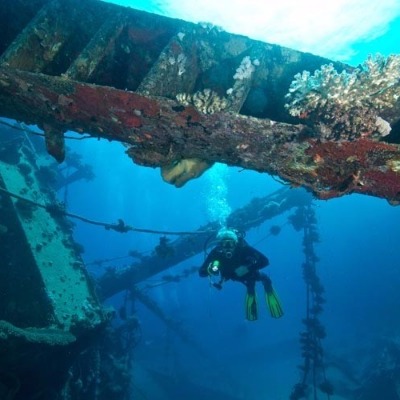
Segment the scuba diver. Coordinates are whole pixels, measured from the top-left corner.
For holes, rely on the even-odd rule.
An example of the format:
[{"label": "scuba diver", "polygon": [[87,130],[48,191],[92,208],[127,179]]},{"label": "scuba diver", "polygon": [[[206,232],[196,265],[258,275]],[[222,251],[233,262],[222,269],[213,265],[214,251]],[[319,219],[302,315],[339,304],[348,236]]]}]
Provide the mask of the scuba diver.
[{"label": "scuba diver", "polygon": [[211,285],[220,290],[224,282],[228,280],[238,281],[244,284],[247,288],[245,305],[246,319],[250,321],[257,320],[258,314],[255,287],[256,281],[261,281],[264,287],[266,300],[270,313],[273,318],[279,318],[284,314],[279,300],[276,293],[273,288],[270,278],[259,270],[269,265],[269,261],[267,257],[257,250],[249,245],[237,231],[233,229],[223,228],[217,234],[217,244],[208,255],[199,270],[200,277],[209,277]]}]

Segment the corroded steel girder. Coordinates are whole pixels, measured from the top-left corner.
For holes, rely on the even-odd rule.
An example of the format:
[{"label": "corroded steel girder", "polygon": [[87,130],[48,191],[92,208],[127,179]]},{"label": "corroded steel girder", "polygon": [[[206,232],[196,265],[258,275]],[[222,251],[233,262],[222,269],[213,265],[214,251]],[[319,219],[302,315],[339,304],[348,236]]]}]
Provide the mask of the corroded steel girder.
[{"label": "corroded steel girder", "polygon": [[395,205],[400,201],[400,150],[398,145],[381,142],[372,139],[362,138],[349,142],[337,141],[322,142],[314,138],[311,130],[304,125],[295,125],[224,112],[207,115],[201,113],[191,106],[185,107],[172,100],[159,97],[148,97],[132,92],[77,82],[61,77],[54,77],[15,70],[5,67],[0,67],[0,108],[2,114],[28,123],[37,124],[47,132],[63,132],[71,130],[122,142],[129,146],[127,153],[138,164],[154,167],[164,167],[182,159],[197,158],[211,163],[220,162],[278,176],[296,186],[306,186],[318,197],[325,199],[355,192],[385,198]]},{"label": "corroded steel girder", "polygon": [[[212,222],[199,228],[194,235],[183,235],[168,244],[170,253],[164,257],[156,253],[142,259],[138,262],[124,268],[109,268],[97,281],[97,287],[100,298],[106,299],[124,290],[130,289],[137,284],[204,251],[205,244],[211,245],[216,233],[220,227],[218,223]],[[235,227],[243,232],[259,226],[266,221],[270,220],[295,208],[311,205],[312,199],[310,194],[301,189],[290,190],[289,188],[283,187],[277,191],[261,198],[253,198],[250,203],[231,213],[227,219],[227,226]]]}]

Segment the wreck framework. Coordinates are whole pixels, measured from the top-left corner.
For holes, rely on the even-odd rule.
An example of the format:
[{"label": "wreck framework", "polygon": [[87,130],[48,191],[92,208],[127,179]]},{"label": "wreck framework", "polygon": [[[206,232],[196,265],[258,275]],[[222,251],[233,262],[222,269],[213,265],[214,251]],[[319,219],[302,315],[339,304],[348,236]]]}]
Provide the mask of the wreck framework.
[{"label": "wreck framework", "polygon": [[[303,118],[292,118],[285,108],[285,96],[295,73],[319,68],[331,60],[227,33],[209,24],[196,25],[92,0],[37,0],[25,1],[3,0],[0,5],[0,116],[39,126],[44,132],[48,152],[61,163],[65,155],[64,132],[68,130],[119,141],[127,145],[127,154],[139,165],[162,168],[164,179],[178,186],[197,176],[215,161],[276,175],[295,186],[304,186],[320,198],[326,199],[356,192],[384,198],[393,204],[400,202],[400,156],[398,143],[399,103],[381,114],[393,127],[392,133],[383,140],[370,137],[358,137],[352,140],[321,140]],[[15,193],[45,204],[53,204],[54,198],[40,181],[36,153],[30,151],[17,140],[1,146],[0,163],[1,209],[0,229],[2,254],[7,261],[1,270],[2,294],[0,324],[1,357],[0,370],[0,394],[12,395],[13,390],[23,399],[30,389],[39,393],[51,378],[70,371],[75,380],[72,357],[88,349],[88,345],[106,325],[108,317],[101,305],[101,300],[121,291],[130,290],[182,337],[184,333],[137,289],[136,284],[200,251],[206,234],[188,240],[184,237],[172,243],[176,256],[166,260],[155,256],[120,271],[107,273],[98,280],[100,299],[95,294],[65,220],[55,216],[54,209],[37,209],[5,194]],[[297,195],[285,188],[280,192],[254,202],[231,216],[230,223],[245,230],[294,207],[300,207],[312,201],[308,194]],[[61,354],[66,361],[49,374],[44,373],[34,382],[28,376],[42,364],[55,363]],[[98,352],[89,353],[88,364],[99,365]],[[333,63],[338,70],[353,70],[347,65]],[[20,245],[18,254],[12,251],[16,239]],[[69,382],[59,381],[58,390]],[[88,367],[87,372],[100,373]],[[206,232],[214,227],[200,228]]]},{"label": "wreck framework", "polygon": [[[393,127],[393,133],[382,141],[369,137],[358,137],[353,140],[321,140],[305,119],[292,117],[285,108],[286,94],[295,74],[307,69],[312,71],[331,61],[309,54],[227,33],[209,24],[192,24],[92,0],[87,2],[42,0],[28,4],[3,2],[1,15],[3,40],[0,61],[0,115],[40,126],[45,132],[48,151],[61,162],[65,154],[63,133],[69,130],[120,141],[127,145],[129,155],[137,164],[162,168],[164,179],[178,186],[199,175],[216,161],[278,176],[293,185],[306,187],[319,197],[325,199],[355,192],[384,198],[396,205],[400,196],[400,158],[397,137],[399,102],[382,111],[382,117]],[[352,71],[351,67],[333,62],[334,69]],[[11,21],[6,13],[12,9],[16,19]]]},{"label": "wreck framework", "polygon": [[[0,233],[0,249],[2,256],[0,272],[0,355],[0,395],[16,399],[39,398],[46,400],[74,398],[99,399],[127,395],[129,391],[129,357],[136,342],[123,348],[117,335],[136,335],[139,325],[135,315],[128,315],[120,331],[108,329],[113,315],[103,307],[103,301],[121,292],[129,293],[130,300],[140,302],[161,320],[171,331],[200,356],[205,352],[190,336],[179,322],[167,315],[141,287],[144,281],[169,269],[203,251],[205,242],[217,231],[218,223],[210,223],[189,234],[184,232],[175,240],[168,242],[169,253],[165,256],[157,251],[124,268],[109,268],[95,280],[88,276],[80,254],[82,248],[72,240],[72,224],[65,218],[70,215],[58,202],[53,188],[69,180],[52,174],[53,165],[48,164],[49,158],[38,151],[27,133],[20,129],[18,135],[9,127],[0,126]],[[252,199],[250,203],[232,213],[228,219],[229,224],[246,232],[282,214],[311,204],[312,196],[302,189],[290,189],[285,187],[267,196]],[[97,226],[107,229],[114,225],[95,222]],[[149,385],[158,384],[148,375]],[[41,365],[55,365],[49,369],[41,369]],[[125,389],[121,392],[111,391],[121,387]],[[127,234],[127,230],[118,230],[122,234]],[[108,371],[114,371],[111,376],[106,376]],[[198,271],[196,267],[186,274]],[[143,368],[139,363],[135,368]]]}]

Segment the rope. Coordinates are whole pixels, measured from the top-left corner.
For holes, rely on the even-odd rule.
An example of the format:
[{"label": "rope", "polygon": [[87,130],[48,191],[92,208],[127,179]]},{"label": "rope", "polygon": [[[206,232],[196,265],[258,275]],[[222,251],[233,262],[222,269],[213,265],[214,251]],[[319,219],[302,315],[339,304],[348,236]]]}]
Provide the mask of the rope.
[{"label": "rope", "polygon": [[157,230],[133,227],[126,224],[122,219],[118,219],[118,223],[108,223],[92,220],[82,216],[64,211],[60,205],[61,204],[42,204],[11,192],[5,189],[0,187],[0,192],[8,195],[9,196],[28,203],[34,206],[44,209],[49,212],[52,216],[63,215],[67,217],[74,218],[86,223],[103,227],[107,230],[112,230],[121,233],[134,232],[155,234],[168,235],[201,235],[210,233],[210,230],[202,231],[173,231]]}]

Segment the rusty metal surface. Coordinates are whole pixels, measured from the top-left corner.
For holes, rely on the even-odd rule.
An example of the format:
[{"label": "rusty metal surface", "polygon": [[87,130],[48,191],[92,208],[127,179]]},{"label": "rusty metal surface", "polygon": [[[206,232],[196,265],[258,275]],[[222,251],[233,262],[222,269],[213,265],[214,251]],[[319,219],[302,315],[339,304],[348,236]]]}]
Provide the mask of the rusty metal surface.
[{"label": "rusty metal surface", "polygon": [[320,198],[329,198],[356,192],[385,198],[394,203],[400,200],[400,175],[398,171],[400,162],[399,146],[365,138],[361,138],[350,142],[322,142],[312,138],[312,134],[305,126],[281,123],[223,112],[210,115],[202,114],[192,107],[184,107],[172,100],[142,96],[132,92],[86,84],[60,78],[28,73],[2,67],[0,71],[0,109],[5,110],[7,115],[43,127],[47,125],[63,131],[73,130],[120,141],[129,145],[128,154],[139,164],[154,167],[167,165],[175,160],[195,157],[211,162],[217,161],[279,176],[295,185],[302,185],[312,190]]},{"label": "rusty metal surface", "polygon": [[[45,166],[43,154],[35,148],[34,141],[21,132],[17,136],[14,129],[2,126],[0,130],[0,347],[0,399],[55,398],[54,390],[49,398],[43,393],[53,391],[52,384],[70,370],[72,361],[87,345],[88,338],[98,335],[105,325],[106,316],[94,290],[93,284],[84,267],[79,248],[72,238],[72,225],[56,211],[58,202],[50,184],[52,174]],[[53,368],[42,368],[51,364]]]},{"label": "rusty metal surface", "polygon": [[[9,263],[3,266],[2,274],[9,275],[2,293],[4,308],[0,308],[0,319],[6,320],[20,327],[24,327],[32,321],[33,316],[26,317],[27,312],[42,316],[40,321],[35,321],[34,326],[39,327],[53,326],[65,331],[73,331],[77,334],[86,333],[86,331],[95,328],[103,323],[103,313],[84,268],[83,262],[71,235],[71,227],[63,218],[57,218],[48,210],[42,207],[36,207],[31,203],[24,202],[16,198],[12,198],[8,203],[7,215],[1,215],[0,224],[7,235],[5,240],[12,236],[13,240],[8,246],[1,249],[12,256],[16,241],[25,258],[10,258]],[[0,195],[5,197],[9,193],[18,194],[38,203],[56,206],[56,199],[47,186],[35,159],[36,154],[28,145],[23,144],[14,148],[12,154],[1,146],[0,161]],[[22,280],[29,288],[17,291],[17,283],[13,287],[13,282]],[[30,274],[29,286],[24,279],[24,274]],[[11,271],[19,271],[22,276],[21,280],[17,274],[10,275]],[[13,216],[14,222],[10,223]]]},{"label": "rusty metal surface", "polygon": [[[5,47],[0,57],[0,64],[6,66],[31,72],[39,72],[54,76],[63,75],[72,79],[121,89],[136,90],[141,94],[174,98],[179,93],[191,93],[209,88],[222,96],[235,84],[234,74],[244,58],[249,57],[257,64],[249,86],[238,108],[242,114],[289,122],[293,120],[284,109],[284,96],[294,74],[305,69],[315,69],[330,61],[321,57],[227,33],[209,24],[193,24],[95,0],[55,0],[46,2],[29,21],[8,19],[6,14],[12,10],[16,14],[24,12],[23,2],[3,1],[8,6],[0,10],[0,19],[4,21],[4,29],[14,32],[14,40]],[[339,71],[347,66],[339,63],[333,63]],[[20,35],[16,35],[16,29],[21,29]]]},{"label": "rusty metal surface", "polygon": [[[49,152],[60,162],[64,156],[63,131],[72,130],[123,142],[129,146],[128,155],[138,164],[154,167],[166,167],[185,159],[201,160],[206,166],[216,161],[278,176],[296,186],[305,186],[319,197],[325,199],[355,192],[386,198],[394,205],[400,200],[400,157],[398,145],[365,138],[348,141],[321,142],[315,138],[313,132],[288,114],[284,107],[286,93],[294,74],[305,69],[313,70],[330,61],[320,57],[222,32],[213,26],[191,24],[97,1],[55,0],[45,4],[4,52],[0,60],[0,115],[40,126],[45,132]],[[240,88],[240,95],[230,101],[230,109],[206,115],[191,106],[184,106],[175,100],[177,94],[191,95],[207,89],[222,97],[238,83],[234,73],[247,56],[254,64],[254,72]],[[398,103],[384,115],[391,124],[398,121]],[[337,70],[349,67],[335,63]],[[6,0],[9,8],[14,6],[11,0]]]}]

